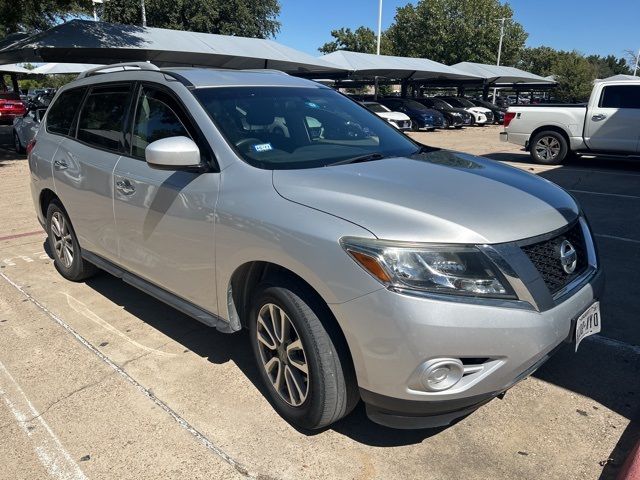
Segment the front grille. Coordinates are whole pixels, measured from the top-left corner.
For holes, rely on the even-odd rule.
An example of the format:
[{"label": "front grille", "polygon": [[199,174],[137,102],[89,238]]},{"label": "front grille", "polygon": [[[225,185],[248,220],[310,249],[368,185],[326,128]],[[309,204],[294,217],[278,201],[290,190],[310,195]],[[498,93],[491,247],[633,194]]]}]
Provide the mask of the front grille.
[{"label": "front grille", "polygon": [[[529,258],[540,274],[552,294],[556,293],[576,278],[585,272],[588,266],[588,255],[584,237],[580,223],[576,221],[576,224],[568,230],[553,238],[521,247],[524,252]],[[577,256],[577,264],[574,272],[570,274],[565,272],[561,264],[560,257],[560,246],[564,240],[568,240],[572,245],[576,252]]]}]

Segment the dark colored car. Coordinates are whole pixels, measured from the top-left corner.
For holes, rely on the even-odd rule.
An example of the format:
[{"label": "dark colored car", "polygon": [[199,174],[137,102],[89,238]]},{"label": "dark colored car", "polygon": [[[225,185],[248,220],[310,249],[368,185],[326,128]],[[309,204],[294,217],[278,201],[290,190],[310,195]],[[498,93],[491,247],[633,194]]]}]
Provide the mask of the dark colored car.
[{"label": "dark colored car", "polygon": [[494,118],[494,122],[501,125],[504,121],[504,117],[506,110],[505,108],[502,108],[488,101],[472,99],[469,99],[470,102],[479,107],[487,108],[492,111]]},{"label": "dark colored car", "polygon": [[473,125],[473,116],[465,110],[461,108],[455,108],[443,100],[438,98],[428,97],[430,98],[416,98],[415,100],[429,108],[431,108],[440,112],[444,115],[445,119],[449,126],[459,129],[465,126]]},{"label": "dark colored car", "polygon": [[11,124],[15,118],[25,115],[27,110],[25,105],[22,101],[17,93],[0,93],[0,123],[7,124]]},{"label": "dark colored car", "polygon": [[466,109],[469,111],[474,110],[479,112],[483,114],[486,118],[486,124],[490,124],[494,122],[494,117],[493,112],[485,107],[479,106],[476,105],[467,99],[463,97],[447,96],[438,97],[455,107]]},{"label": "dark colored car", "polygon": [[431,131],[437,128],[445,128],[445,120],[443,115],[436,110],[428,108],[412,99],[396,97],[386,97],[377,100],[382,104],[394,111],[398,111],[406,114],[412,120],[413,130],[422,130]]}]

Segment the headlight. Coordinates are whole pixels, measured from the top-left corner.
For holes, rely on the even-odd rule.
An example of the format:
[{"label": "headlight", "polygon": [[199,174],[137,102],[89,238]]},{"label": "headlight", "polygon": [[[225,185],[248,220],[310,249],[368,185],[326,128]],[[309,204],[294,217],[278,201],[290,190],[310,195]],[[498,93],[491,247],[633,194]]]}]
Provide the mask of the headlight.
[{"label": "headlight", "polygon": [[456,245],[438,245],[397,242],[349,237],[344,237],[340,242],[345,251],[366,271],[390,289],[397,290],[407,290],[487,297],[516,298],[514,292],[490,259],[474,246]]}]

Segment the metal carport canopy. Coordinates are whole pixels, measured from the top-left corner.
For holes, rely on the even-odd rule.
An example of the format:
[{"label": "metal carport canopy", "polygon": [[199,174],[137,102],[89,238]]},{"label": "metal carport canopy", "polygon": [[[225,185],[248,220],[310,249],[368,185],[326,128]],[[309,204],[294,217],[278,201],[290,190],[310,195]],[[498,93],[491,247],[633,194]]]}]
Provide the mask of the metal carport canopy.
[{"label": "metal carport canopy", "polygon": [[98,67],[102,66],[102,64],[91,64],[69,63],[47,63],[40,66],[29,72],[33,74],[47,75],[52,74],[70,74],[79,73]]},{"label": "metal carport canopy", "polygon": [[476,75],[467,73],[446,65],[427,59],[369,54],[342,50],[321,56],[320,59],[334,64],[343,69],[348,71],[349,78],[368,78],[381,77],[396,80],[404,80],[413,82],[420,81],[452,80],[459,81],[483,81]]},{"label": "metal carport canopy", "polygon": [[0,74],[11,73],[16,73],[27,74],[31,73],[31,71],[27,69],[16,64],[3,64],[5,65],[0,65]]},{"label": "metal carport canopy", "polygon": [[458,70],[484,78],[487,84],[496,85],[504,85],[524,83],[530,84],[534,83],[551,85],[555,83],[542,77],[513,67],[467,62],[462,62],[451,66]]},{"label": "metal carport canopy", "polygon": [[159,66],[201,66],[234,69],[275,69],[294,74],[307,75],[339,72],[340,68],[314,57],[271,40],[210,34],[81,20],[72,20],[35,35],[4,44],[0,51],[0,63],[27,62],[55,62],[107,64],[132,61],[150,61]]}]

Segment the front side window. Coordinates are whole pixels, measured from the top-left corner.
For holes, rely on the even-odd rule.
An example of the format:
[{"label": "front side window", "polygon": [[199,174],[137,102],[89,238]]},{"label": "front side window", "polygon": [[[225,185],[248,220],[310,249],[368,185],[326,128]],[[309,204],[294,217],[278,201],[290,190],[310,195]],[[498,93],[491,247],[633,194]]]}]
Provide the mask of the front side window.
[{"label": "front side window", "polygon": [[80,88],[62,92],[55,103],[51,107],[47,119],[47,132],[65,135],[69,135],[72,124],[76,113],[79,107],[85,92],[85,88]]},{"label": "front side window", "polygon": [[414,153],[419,147],[379,117],[351,100],[330,89],[322,87],[222,87],[197,89],[194,94],[230,144],[234,146],[243,159],[254,166],[267,169],[297,169],[324,166],[362,156],[376,153],[385,156],[405,156]]},{"label": "front side window", "polygon": [[603,108],[640,109],[640,85],[613,85],[604,87],[601,99],[600,107]]},{"label": "front side window", "polygon": [[146,146],[154,141],[169,137],[182,136],[191,137],[180,118],[179,114],[180,108],[176,101],[167,93],[158,89],[147,87],[142,87],[136,103],[135,116],[132,131],[132,156],[144,158]]},{"label": "front side window", "polygon": [[95,146],[119,152],[122,148],[123,127],[124,117],[128,107],[130,85],[108,85],[93,88],[89,94],[84,104],[79,117],[77,139]]}]

